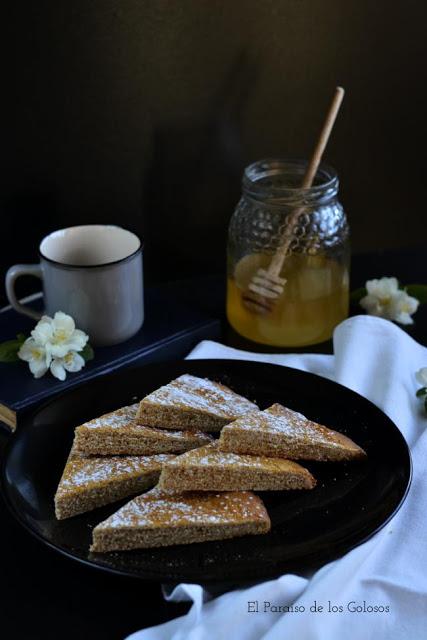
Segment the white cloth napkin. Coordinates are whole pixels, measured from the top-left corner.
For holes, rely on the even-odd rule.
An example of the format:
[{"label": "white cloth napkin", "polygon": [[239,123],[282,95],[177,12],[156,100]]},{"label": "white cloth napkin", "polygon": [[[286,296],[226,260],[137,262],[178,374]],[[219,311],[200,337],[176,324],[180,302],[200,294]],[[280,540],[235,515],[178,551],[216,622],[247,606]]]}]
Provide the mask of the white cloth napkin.
[{"label": "white cloth napkin", "polygon": [[[188,600],[193,603],[187,615],[158,626],[140,631],[129,636],[128,640],[285,640],[361,640],[420,640],[427,637],[427,488],[425,470],[427,463],[427,416],[423,413],[422,403],[414,396],[418,386],[413,373],[423,366],[427,366],[427,349],[416,342],[391,322],[367,316],[358,316],[347,320],[337,327],[334,334],[334,355],[301,354],[281,355],[258,354],[240,351],[211,342],[201,342],[188,358],[231,358],[271,362],[306,370],[333,379],[365,396],[385,411],[401,430],[411,448],[413,459],[413,482],[406,501],[395,517],[376,535],[341,558],[324,566],[309,578],[290,574],[248,588],[230,592],[211,600],[198,584],[180,584],[167,598],[174,601]],[[294,611],[285,613],[263,612],[264,601],[281,607],[293,605]],[[362,606],[382,607],[386,610],[358,612],[348,610]],[[258,601],[259,613],[248,613],[248,602]],[[325,608],[321,611],[313,611],[314,603]],[[328,612],[328,602],[338,610]]]}]

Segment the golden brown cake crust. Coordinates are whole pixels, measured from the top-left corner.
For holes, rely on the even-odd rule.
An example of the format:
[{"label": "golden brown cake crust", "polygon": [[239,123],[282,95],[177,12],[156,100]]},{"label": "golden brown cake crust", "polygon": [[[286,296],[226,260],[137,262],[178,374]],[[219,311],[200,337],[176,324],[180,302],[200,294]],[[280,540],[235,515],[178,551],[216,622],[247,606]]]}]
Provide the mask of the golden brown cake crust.
[{"label": "golden brown cake crust", "polygon": [[298,489],[311,489],[317,483],[308,470],[296,463],[282,458],[273,458],[225,452],[221,451],[216,444],[211,444],[176,457],[164,465],[159,481],[159,487],[164,490],[179,493],[183,491],[230,491],[249,490],[258,491]]},{"label": "golden brown cake crust", "polygon": [[274,404],[266,410],[258,413],[245,416],[224,427],[220,435],[219,444],[220,449],[237,453],[283,457],[290,459],[301,459],[321,461],[336,461],[362,459],[366,457],[366,452],[346,436],[307,419],[301,414],[286,408],[278,404]]},{"label": "golden brown cake crust", "polygon": [[250,412],[259,410],[256,404],[237,394],[224,385],[213,381],[196,377],[188,374],[184,374],[175,380],[151,393],[141,401],[136,418],[137,422],[150,426],[166,429],[176,429],[210,431],[219,431],[223,425],[238,417]]},{"label": "golden brown cake crust", "polygon": [[271,524],[266,510],[260,498],[250,492],[208,493],[190,493],[182,495],[170,495],[156,488],[144,495],[137,497],[96,527],[93,532],[93,544],[90,551],[101,552],[192,543],[215,539],[223,539],[240,535],[266,533],[270,530]]}]

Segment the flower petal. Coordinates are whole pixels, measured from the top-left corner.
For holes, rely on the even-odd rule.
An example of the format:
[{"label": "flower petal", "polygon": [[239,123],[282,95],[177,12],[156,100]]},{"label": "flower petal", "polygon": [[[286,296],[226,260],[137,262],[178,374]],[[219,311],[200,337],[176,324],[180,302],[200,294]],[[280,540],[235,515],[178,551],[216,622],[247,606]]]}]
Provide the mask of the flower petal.
[{"label": "flower petal", "polygon": [[48,368],[47,364],[45,359],[38,358],[36,359],[32,359],[29,363],[29,367],[31,372],[34,376],[35,378],[39,378],[41,377],[47,372]]},{"label": "flower petal", "polygon": [[59,311],[54,314],[53,322],[55,334],[58,334],[66,339],[68,339],[73,333],[75,329],[75,323],[72,317],[68,315],[61,311]]},{"label": "flower petal", "polygon": [[417,311],[418,308],[420,303],[418,299],[415,298],[410,296],[405,292],[406,299],[405,300],[405,304],[408,309],[408,313],[413,314]]},{"label": "flower petal", "polygon": [[417,299],[410,296],[404,290],[400,290],[393,298],[390,304],[391,316],[392,319],[401,324],[414,324],[411,316],[417,309],[419,305],[419,301]]},{"label": "flower petal", "polygon": [[52,357],[57,358],[61,358],[65,357],[70,350],[70,344],[67,342],[63,343],[47,343],[46,348],[47,352],[51,354]]},{"label": "flower petal", "polygon": [[399,289],[399,285],[398,280],[394,277],[389,278],[385,277],[380,279],[378,288],[380,293],[381,297],[390,297],[397,293]]},{"label": "flower petal", "polygon": [[33,338],[28,338],[21,347],[18,353],[18,357],[23,360],[30,363],[34,361],[40,362],[44,362],[48,368],[51,358],[50,354],[46,351],[45,347],[36,343]]},{"label": "flower petal", "polygon": [[18,356],[21,360],[29,362],[33,357],[33,351],[36,344],[35,340],[30,337],[23,343],[18,352]]},{"label": "flower petal", "polygon": [[69,350],[77,351],[81,351],[85,346],[89,340],[89,336],[80,330],[76,329],[73,333],[69,340],[68,339]]},{"label": "flower petal", "polygon": [[53,376],[62,381],[66,380],[66,372],[63,365],[62,361],[63,360],[58,358],[54,358],[50,366],[50,370]]},{"label": "flower petal", "polygon": [[66,370],[70,372],[76,372],[81,370],[85,365],[85,361],[82,356],[77,353],[73,351],[68,354],[63,360],[63,365]]},{"label": "flower petal", "polygon": [[398,280],[394,277],[384,277],[380,279],[373,279],[366,282],[366,288],[369,295],[375,296],[381,299],[385,299],[390,297],[394,295],[399,289],[398,288],[399,285]]},{"label": "flower petal", "polygon": [[404,325],[410,325],[414,323],[413,319],[411,317],[408,313],[404,312],[399,312],[401,313],[396,314],[393,320],[398,323]]},{"label": "flower petal", "polygon": [[53,332],[53,328],[52,319],[48,316],[43,316],[31,333],[32,338],[40,345],[44,345],[52,338]]}]

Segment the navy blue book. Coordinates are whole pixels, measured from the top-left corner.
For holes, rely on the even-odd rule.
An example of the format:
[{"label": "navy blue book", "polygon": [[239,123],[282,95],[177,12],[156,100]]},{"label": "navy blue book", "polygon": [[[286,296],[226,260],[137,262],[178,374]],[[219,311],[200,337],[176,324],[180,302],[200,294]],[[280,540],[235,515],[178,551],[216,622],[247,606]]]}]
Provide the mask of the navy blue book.
[{"label": "navy blue book", "polygon": [[[220,335],[220,321],[196,309],[177,303],[156,289],[146,290],[145,303],[145,320],[142,329],[134,337],[119,345],[95,348],[95,358],[87,362],[85,367],[79,372],[68,374],[66,380],[62,382],[53,377],[49,372],[39,379],[33,378],[26,363],[22,361],[8,364],[0,363],[0,421],[15,429],[21,413],[60,393],[101,375],[139,364],[183,358],[200,341],[206,339],[218,339]],[[18,333],[29,335],[36,322],[9,309],[0,312],[0,342],[15,338]],[[34,306],[41,305],[41,299]]]}]

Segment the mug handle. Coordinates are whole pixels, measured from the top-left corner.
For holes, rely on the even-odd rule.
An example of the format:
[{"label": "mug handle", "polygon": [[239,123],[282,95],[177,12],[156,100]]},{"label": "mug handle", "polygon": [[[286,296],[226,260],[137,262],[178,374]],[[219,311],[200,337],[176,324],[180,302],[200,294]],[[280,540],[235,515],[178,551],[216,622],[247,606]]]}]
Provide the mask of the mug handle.
[{"label": "mug handle", "polygon": [[15,289],[15,283],[18,278],[23,275],[31,275],[42,279],[42,270],[40,264],[25,265],[20,264],[12,266],[7,270],[5,283],[6,287],[6,294],[10,304],[17,312],[25,315],[35,320],[40,320],[42,313],[36,311],[27,306],[20,303],[16,296]]}]

